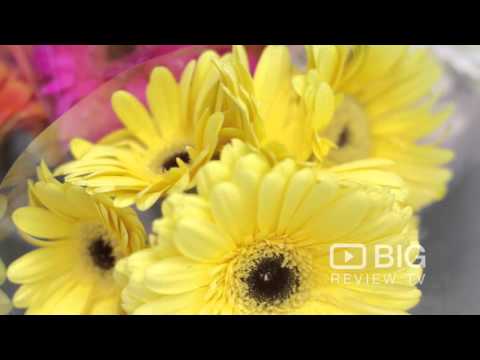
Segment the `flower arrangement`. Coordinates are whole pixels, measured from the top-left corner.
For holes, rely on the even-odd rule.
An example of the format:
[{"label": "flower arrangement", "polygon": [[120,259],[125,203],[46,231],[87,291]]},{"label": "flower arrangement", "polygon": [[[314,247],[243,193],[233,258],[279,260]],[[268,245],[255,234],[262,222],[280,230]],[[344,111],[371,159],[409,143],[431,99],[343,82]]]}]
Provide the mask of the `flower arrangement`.
[{"label": "flower arrangement", "polygon": [[[71,159],[58,166],[40,162],[34,179],[28,180],[28,205],[15,208],[10,217],[24,240],[36,248],[8,265],[7,278],[20,286],[12,298],[13,306],[26,310],[26,314],[405,314],[420,302],[423,267],[415,263],[421,254],[419,238],[419,211],[444,197],[452,175],[448,165],[454,154],[437,143],[426,143],[423,139],[443,125],[453,109],[437,107],[435,87],[442,70],[428,50],[402,46],[305,46],[306,67],[297,67],[287,46],[265,46],[258,61],[252,61],[246,48],[236,45],[226,52],[205,49],[198,58],[190,59],[178,75],[166,65],[153,67],[143,93],[120,89],[111,96],[111,106],[121,126],[96,139],[74,138],[70,144]],[[52,91],[66,90],[69,79],[53,79],[48,86]],[[156,215],[150,230],[141,223],[146,213]],[[357,249],[362,261],[352,264]],[[111,49],[110,58],[121,57]]]}]

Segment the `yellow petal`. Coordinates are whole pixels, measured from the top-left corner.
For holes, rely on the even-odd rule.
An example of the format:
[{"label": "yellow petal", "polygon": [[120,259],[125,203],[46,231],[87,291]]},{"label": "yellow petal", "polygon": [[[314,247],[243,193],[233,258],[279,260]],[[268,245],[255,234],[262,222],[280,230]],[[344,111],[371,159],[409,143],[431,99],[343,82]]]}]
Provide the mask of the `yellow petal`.
[{"label": "yellow petal", "polygon": [[54,248],[42,248],[29,252],[13,262],[8,268],[7,273],[8,278],[11,282],[19,284],[22,283],[32,283],[54,275],[68,269],[68,267],[73,265],[70,257],[66,255],[62,249]]},{"label": "yellow petal", "polygon": [[180,103],[181,119],[181,123],[182,127],[187,128],[189,123],[191,126],[192,116],[192,110],[190,102],[192,82],[195,70],[196,61],[193,60],[188,63],[183,72],[180,81]]},{"label": "yellow petal", "polygon": [[109,296],[103,299],[99,299],[95,301],[91,308],[88,312],[89,315],[117,315],[122,313],[120,305],[120,294],[114,294],[116,295]]},{"label": "yellow petal", "polygon": [[256,68],[254,80],[255,94],[257,99],[263,106],[263,115],[269,118],[270,111],[277,105],[277,98],[279,94],[283,92],[291,86],[291,80],[292,64],[289,49],[285,46],[267,46],[264,50]]},{"label": "yellow petal", "polygon": [[70,146],[70,150],[72,154],[75,159],[79,159],[83,157],[89,151],[90,151],[93,146],[94,145],[90,142],[86,140],[78,138],[76,138],[71,141]]},{"label": "yellow petal", "polygon": [[227,235],[222,233],[216,229],[215,225],[193,219],[182,219],[178,225],[174,237],[175,244],[181,253],[190,258],[202,262],[215,262],[220,260],[230,253],[234,249],[235,245],[232,239]]},{"label": "yellow petal", "polygon": [[[92,205],[85,207],[80,206],[85,202],[76,201],[81,190],[79,189],[65,187],[61,187],[55,184],[50,183],[38,182],[33,186],[32,190],[37,198],[42,204],[45,207],[53,214],[57,215],[68,222],[73,222],[84,217],[87,218],[95,214],[91,212],[94,208]],[[93,204],[93,200],[88,202]],[[66,194],[71,191],[71,194]]]},{"label": "yellow petal", "polygon": [[241,235],[253,234],[256,230],[257,218],[257,202],[260,183],[263,177],[270,167],[266,160],[256,154],[249,154],[240,159],[236,165],[232,176],[232,180],[238,188],[242,198],[244,216],[239,218],[238,221],[241,225],[239,225],[241,231]]},{"label": "yellow petal", "polygon": [[177,314],[182,311],[189,310],[191,314],[195,314],[199,304],[201,304],[205,295],[205,290],[201,289],[187,293],[175,295],[162,296],[158,298],[158,300],[150,302],[141,306],[134,311],[134,315],[166,315]]},{"label": "yellow petal", "polygon": [[155,138],[154,134],[158,134],[157,133],[150,115],[143,105],[134,96],[127,92],[123,91],[116,91],[112,97],[112,105],[115,112],[124,125],[140,140],[146,145],[155,146]]},{"label": "yellow petal", "polygon": [[154,117],[157,127],[162,135],[163,136],[168,136],[173,132],[172,129],[178,129],[180,118],[179,103],[180,101],[179,88],[173,75],[166,67],[157,67],[151,72],[150,81],[147,87],[147,95],[148,103]]},{"label": "yellow petal", "polygon": [[115,195],[114,202],[114,206],[120,208],[126,208],[134,204],[135,204],[137,194],[134,192],[126,192],[124,193],[116,193]]},{"label": "yellow petal", "polygon": [[84,281],[77,284],[65,294],[49,312],[50,314],[55,315],[81,315],[86,314],[86,311],[88,308],[91,297],[94,296],[94,283],[92,282]]},{"label": "yellow petal", "polygon": [[[170,195],[163,203],[162,206],[162,212],[164,215],[164,219],[169,216],[172,221],[182,217],[192,218],[210,221],[211,217],[210,207],[207,201],[203,198],[194,195],[186,194],[177,194],[179,193]],[[161,222],[154,222],[154,228],[155,229],[156,224]]]},{"label": "yellow petal", "polygon": [[69,211],[72,215],[80,219],[86,219],[95,216],[96,212],[96,208],[95,203],[96,198],[89,195],[84,191],[84,189],[72,186],[67,189],[64,194],[65,199],[65,203],[69,203],[71,207],[75,207],[77,209]]},{"label": "yellow petal", "polygon": [[417,166],[413,164],[399,164],[395,165],[394,169],[400,174],[408,181],[420,184],[427,184],[434,185],[441,184],[445,185],[449,181],[450,181],[453,175],[451,171],[447,169],[443,168],[421,166]]},{"label": "yellow petal", "polygon": [[364,65],[361,69],[355,76],[355,82],[359,83],[372,81],[382,77],[397,63],[406,52],[409,46],[401,45],[373,45],[367,47],[367,58],[364,63]]},{"label": "yellow petal", "polygon": [[260,231],[264,234],[268,234],[274,230],[277,224],[286,185],[287,185],[287,177],[275,172],[271,172],[265,176],[260,186],[259,192],[258,203],[257,223]]},{"label": "yellow petal", "polygon": [[306,48],[308,66],[310,69],[315,68],[317,72],[318,76],[321,81],[325,81],[331,83],[333,82],[335,74],[335,70],[337,70],[338,54],[336,46],[328,45],[307,45]]},{"label": "yellow petal", "polygon": [[380,196],[376,199],[372,198],[372,207],[367,218],[362,223],[356,230],[344,239],[348,242],[361,242],[364,244],[369,244],[373,242],[390,243],[397,239],[391,238],[401,234],[400,238],[403,242],[405,238],[404,230],[411,221],[412,214],[412,210],[407,207],[401,209],[392,205],[392,197]]},{"label": "yellow petal", "polygon": [[160,294],[170,295],[183,293],[191,291],[207,285],[211,281],[211,277],[208,272],[211,267],[188,259],[184,257],[171,257],[164,260],[159,261],[147,268],[145,272],[145,286],[154,291]]},{"label": "yellow petal", "polygon": [[199,193],[205,198],[209,198],[211,191],[214,185],[226,180],[230,178],[230,170],[223,162],[215,161],[211,161],[204,166],[198,174],[197,179],[197,185]]},{"label": "yellow petal", "polygon": [[4,265],[1,259],[0,260],[0,286],[4,283],[6,275],[6,270]]},{"label": "yellow petal", "polygon": [[37,283],[34,284],[22,285],[15,293],[12,300],[13,303],[16,308],[27,308],[32,304],[32,300],[35,296],[41,289]]},{"label": "yellow petal", "polygon": [[237,186],[229,182],[225,182],[215,186],[210,195],[211,208],[217,223],[237,244],[242,243],[246,235],[251,234],[255,221],[254,214],[248,212],[248,204]]},{"label": "yellow petal", "polygon": [[330,179],[326,178],[321,180],[316,184],[313,187],[304,200],[287,226],[287,232],[291,234],[302,229],[305,224],[324,208],[325,208],[333,201],[334,197],[338,190],[338,186],[337,182]]},{"label": "yellow petal", "polygon": [[1,290],[0,291],[0,315],[8,314],[11,310],[12,308],[11,303],[9,299],[5,293]]},{"label": "yellow petal", "polygon": [[98,144],[107,145],[115,145],[123,142],[128,140],[132,140],[132,135],[129,130],[125,128],[120,128],[122,129],[116,130],[114,131],[105,136],[99,141],[98,140]]},{"label": "yellow petal", "polygon": [[48,278],[46,283],[44,281],[33,283],[27,285],[33,287],[32,292],[26,313],[27,315],[34,314],[50,314],[56,306],[57,302],[62,300],[65,295],[69,291],[75,286],[75,282],[72,280],[72,276],[70,272],[62,273],[57,273],[54,278]]},{"label": "yellow petal", "polygon": [[287,189],[286,189],[282,207],[279,216],[279,221],[277,229],[281,233],[285,231],[296,215],[299,207],[301,207],[302,203],[307,200],[306,197],[313,186],[315,181],[315,175],[312,169],[302,169],[294,174],[290,180]]},{"label": "yellow petal", "polygon": [[316,90],[315,101],[313,107],[310,111],[312,111],[311,118],[312,116],[312,125],[314,130],[320,131],[326,128],[332,119],[335,111],[335,97],[333,92],[331,88],[325,83],[321,83]]},{"label": "yellow petal", "polygon": [[207,125],[203,134],[203,138],[199,148],[205,148],[205,147],[209,148],[212,155],[217,147],[218,142],[219,138],[219,134],[223,124],[224,118],[223,113],[215,113],[208,119]]},{"label": "yellow petal", "polygon": [[73,229],[73,223],[65,220],[42,208],[28,207],[23,207],[15,211],[12,216],[12,219],[15,225],[22,231],[30,235],[37,237],[49,239],[56,239],[69,236]]},{"label": "yellow petal", "polygon": [[4,195],[0,194],[0,220],[2,219],[6,212],[8,204],[7,198]]},{"label": "yellow petal", "polygon": [[357,190],[351,190],[322,211],[318,213],[307,226],[306,230],[310,230],[314,241],[321,243],[328,243],[339,239],[354,230],[362,221],[366,216],[370,206],[368,197],[363,191]]},{"label": "yellow petal", "polygon": [[156,192],[151,194],[147,194],[139,198],[136,202],[137,206],[140,211],[145,211],[151,208],[159,199],[163,194],[162,192]]}]

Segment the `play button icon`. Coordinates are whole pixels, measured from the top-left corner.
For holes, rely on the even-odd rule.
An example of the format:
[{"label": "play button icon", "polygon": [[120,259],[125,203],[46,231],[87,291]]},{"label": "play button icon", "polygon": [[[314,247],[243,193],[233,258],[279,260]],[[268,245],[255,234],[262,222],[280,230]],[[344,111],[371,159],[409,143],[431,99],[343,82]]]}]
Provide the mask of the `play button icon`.
[{"label": "play button icon", "polygon": [[354,259],[355,256],[354,255],[353,256],[351,252],[347,251],[345,251],[345,263],[349,263],[352,259]]},{"label": "play button icon", "polygon": [[360,270],[366,268],[367,256],[367,251],[366,247],[362,244],[354,243],[356,244],[335,244],[330,247],[330,267],[334,269],[343,270]]}]

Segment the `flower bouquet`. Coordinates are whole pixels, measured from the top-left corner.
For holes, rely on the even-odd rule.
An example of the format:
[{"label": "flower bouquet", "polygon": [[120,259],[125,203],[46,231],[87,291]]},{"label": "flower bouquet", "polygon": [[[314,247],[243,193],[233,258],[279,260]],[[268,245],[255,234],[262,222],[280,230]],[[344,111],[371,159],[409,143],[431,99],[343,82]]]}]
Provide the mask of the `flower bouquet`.
[{"label": "flower bouquet", "polygon": [[[442,68],[428,49],[405,46],[305,46],[302,65],[287,46],[265,46],[258,59],[245,47],[189,47],[142,62],[117,75],[65,112],[74,97],[68,97],[56,111],[62,115],[29,146],[4,178],[0,191],[8,202],[4,210],[22,238],[33,249],[9,264],[5,275],[18,286],[11,303],[29,314],[404,314],[420,302],[424,268],[423,251],[419,241],[420,210],[445,197],[452,172],[447,168],[454,155],[433,135],[452,115],[452,106],[439,106],[438,82],[442,77]],[[53,79],[43,91],[47,94],[80,86],[95,87],[86,80],[76,83],[67,78]],[[58,57],[59,61],[70,66],[68,60]]]}]

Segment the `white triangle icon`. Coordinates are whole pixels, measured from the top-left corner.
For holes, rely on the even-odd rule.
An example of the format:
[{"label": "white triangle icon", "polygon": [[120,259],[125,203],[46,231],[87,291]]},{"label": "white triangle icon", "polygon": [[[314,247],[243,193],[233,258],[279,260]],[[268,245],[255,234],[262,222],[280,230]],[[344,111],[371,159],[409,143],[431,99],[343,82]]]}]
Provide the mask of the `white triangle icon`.
[{"label": "white triangle icon", "polygon": [[349,261],[351,260],[355,257],[350,253],[351,252],[345,251],[345,263],[351,262]]}]

